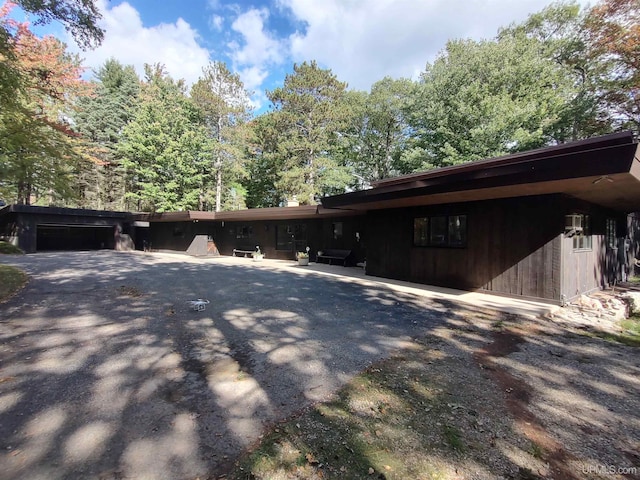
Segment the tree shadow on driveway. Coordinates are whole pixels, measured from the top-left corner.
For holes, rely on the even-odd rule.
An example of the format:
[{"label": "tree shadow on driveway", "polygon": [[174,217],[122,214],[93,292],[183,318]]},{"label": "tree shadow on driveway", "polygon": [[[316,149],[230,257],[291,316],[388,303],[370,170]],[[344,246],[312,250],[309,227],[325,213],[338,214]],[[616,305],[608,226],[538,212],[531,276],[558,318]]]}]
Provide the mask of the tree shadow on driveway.
[{"label": "tree shadow on driveway", "polygon": [[[24,291],[0,308],[0,479],[117,478],[188,479],[224,472],[243,449],[256,442],[269,426],[329,397],[360,370],[453,322],[473,309],[442,300],[431,300],[375,286],[364,286],[331,278],[211,261],[108,252],[30,254],[10,262],[30,273],[31,281]],[[205,297],[211,302],[203,312],[190,311],[188,300]],[[491,339],[468,335],[478,348]],[[459,344],[461,354],[469,349],[468,341]]]}]

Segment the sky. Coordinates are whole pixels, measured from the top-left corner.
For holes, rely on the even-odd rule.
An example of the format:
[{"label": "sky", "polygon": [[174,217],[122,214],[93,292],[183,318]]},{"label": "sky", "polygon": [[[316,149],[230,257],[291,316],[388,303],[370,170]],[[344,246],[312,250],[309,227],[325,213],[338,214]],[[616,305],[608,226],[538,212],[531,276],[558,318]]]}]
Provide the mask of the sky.
[{"label": "sky", "polygon": [[465,38],[481,39],[494,37],[499,28],[526,19],[528,15],[544,8],[551,0],[207,0],[95,0],[103,16],[100,24],[106,31],[103,45],[92,51],[81,51],[60,27],[50,26],[51,31],[66,42],[71,50],[79,52],[89,69],[99,68],[110,56],[133,66],[142,75],[144,63],[163,63],[173,78],[184,78],[189,85],[196,81],[209,61],[223,61],[242,78],[258,112],[269,104],[264,92],[282,85],[285,75],[292,72],[294,63],[316,60],[321,67],[330,68],[339,80],[347,82],[350,88],[369,90],[372,84],[386,76],[416,78],[445,46],[448,39]]}]

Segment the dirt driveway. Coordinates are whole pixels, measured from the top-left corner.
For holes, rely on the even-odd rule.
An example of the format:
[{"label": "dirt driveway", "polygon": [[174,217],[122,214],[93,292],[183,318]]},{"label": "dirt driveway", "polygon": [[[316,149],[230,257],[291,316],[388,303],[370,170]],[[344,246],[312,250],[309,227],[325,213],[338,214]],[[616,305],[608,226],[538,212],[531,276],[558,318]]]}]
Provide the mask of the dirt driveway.
[{"label": "dirt driveway", "polygon": [[[167,479],[216,478],[244,448],[259,440],[265,428],[330,395],[359,370],[409,343],[414,337],[426,335],[453,314],[454,305],[376,287],[346,283],[336,278],[310,276],[275,270],[246,261],[202,260],[167,255],[105,252],[46,253],[1,259],[25,270],[32,278],[23,292],[0,307],[0,479]],[[188,300],[205,297],[211,301],[204,312],[189,311]]]}]

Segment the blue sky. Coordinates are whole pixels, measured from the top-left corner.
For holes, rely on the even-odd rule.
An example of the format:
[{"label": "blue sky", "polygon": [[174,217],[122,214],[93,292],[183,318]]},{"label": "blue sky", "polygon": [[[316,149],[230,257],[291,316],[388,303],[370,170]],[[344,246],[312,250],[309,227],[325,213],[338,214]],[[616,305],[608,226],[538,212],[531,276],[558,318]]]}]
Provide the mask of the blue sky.
[{"label": "blue sky", "polygon": [[540,10],[549,4],[551,0],[258,0],[254,1],[200,0],[95,0],[103,15],[102,26],[107,31],[102,46],[93,51],[81,52],[59,27],[49,27],[84,58],[86,67],[97,68],[111,57],[135,66],[140,74],[145,63],[163,63],[172,76],[193,83],[210,60],[223,61],[242,78],[259,112],[268,104],[264,92],[282,84],[285,75],[291,71],[295,61],[316,60],[321,66],[329,68],[352,88],[368,90],[372,83],[386,76],[415,78],[445,45],[448,38],[488,38],[495,35],[499,27],[524,20],[529,14]]}]

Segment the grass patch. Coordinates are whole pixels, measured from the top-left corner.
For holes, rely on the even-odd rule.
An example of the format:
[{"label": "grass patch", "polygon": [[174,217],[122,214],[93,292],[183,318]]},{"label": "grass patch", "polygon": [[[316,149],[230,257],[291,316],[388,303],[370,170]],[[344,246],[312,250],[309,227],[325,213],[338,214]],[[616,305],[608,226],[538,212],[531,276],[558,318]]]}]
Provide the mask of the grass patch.
[{"label": "grass patch", "polygon": [[621,325],[625,331],[637,336],[640,337],[640,316],[636,315],[620,322]]},{"label": "grass patch", "polygon": [[7,300],[23,287],[26,283],[28,278],[26,274],[20,270],[14,267],[0,264],[0,303],[1,303]]},{"label": "grass patch", "polygon": [[538,444],[534,442],[532,442],[528,450],[529,453],[535,458],[539,459],[543,459],[544,458],[546,453],[543,447],[542,447]]},{"label": "grass patch", "polygon": [[[525,449],[530,445],[510,429],[504,407],[495,397],[481,397],[495,385],[469,364],[468,359],[452,358],[432,346],[421,345],[370,367],[341,389],[332,400],[318,405],[271,429],[252,450],[243,456],[225,479],[276,479],[400,479],[451,480],[464,477],[463,464],[488,472],[486,479],[494,475],[496,469],[487,458],[502,455],[495,447],[495,427],[508,436],[508,443],[528,455]],[[461,389],[455,374],[464,376],[465,388]],[[488,415],[497,421],[490,421]]]},{"label": "grass patch", "polygon": [[627,319],[620,321],[619,323],[623,330],[622,332],[618,333],[607,332],[603,331],[585,332],[586,335],[597,338],[601,338],[608,341],[620,343],[632,347],[640,347],[640,317],[636,316],[633,316]]},{"label": "grass patch", "polygon": [[5,241],[0,241],[0,254],[24,254],[24,252],[19,248]]},{"label": "grass patch", "polygon": [[461,452],[465,450],[464,445],[461,439],[461,434],[458,428],[454,426],[449,425],[445,425],[443,433],[445,440],[450,447],[454,450]]}]

